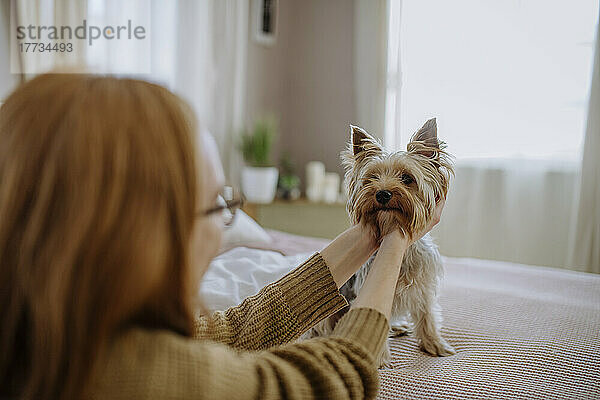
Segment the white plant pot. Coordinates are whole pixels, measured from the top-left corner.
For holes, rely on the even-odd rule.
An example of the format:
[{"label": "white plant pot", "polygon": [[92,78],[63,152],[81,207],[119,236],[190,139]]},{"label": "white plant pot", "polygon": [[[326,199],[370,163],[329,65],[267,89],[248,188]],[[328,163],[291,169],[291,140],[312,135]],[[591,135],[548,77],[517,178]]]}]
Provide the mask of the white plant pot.
[{"label": "white plant pot", "polygon": [[248,202],[263,204],[271,203],[275,197],[278,179],[278,169],[274,167],[244,167],[242,170],[242,190]]}]

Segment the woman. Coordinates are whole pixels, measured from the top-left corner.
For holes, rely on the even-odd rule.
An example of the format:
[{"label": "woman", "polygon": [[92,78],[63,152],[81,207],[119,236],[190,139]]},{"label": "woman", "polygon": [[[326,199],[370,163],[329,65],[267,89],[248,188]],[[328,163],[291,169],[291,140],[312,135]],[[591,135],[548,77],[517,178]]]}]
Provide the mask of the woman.
[{"label": "woman", "polygon": [[[19,87],[0,108],[0,327],[0,398],[49,399],[93,398],[97,399],[178,398],[373,398],[378,387],[375,353],[387,336],[389,316],[401,258],[410,241],[396,232],[384,238],[367,281],[351,310],[340,320],[332,336],[292,344],[305,330],[347,304],[337,290],[377,248],[358,225],[349,229],[292,272],[228,311],[194,317],[199,281],[219,246],[223,213],[216,200],[224,179],[214,143],[207,134],[199,134],[199,146],[193,145],[194,128],[190,111],[177,97],[159,86],[136,80],[61,74],[40,76]],[[439,220],[440,205],[429,229]]]}]

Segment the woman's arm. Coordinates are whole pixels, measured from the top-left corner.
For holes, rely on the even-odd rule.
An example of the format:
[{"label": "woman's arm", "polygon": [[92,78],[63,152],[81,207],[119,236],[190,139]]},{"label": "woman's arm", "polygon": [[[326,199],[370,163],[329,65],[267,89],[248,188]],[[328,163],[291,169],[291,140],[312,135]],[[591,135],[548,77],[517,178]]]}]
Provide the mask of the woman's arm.
[{"label": "woman's arm", "polygon": [[345,231],[320,252],[328,267],[338,288],[340,288],[369,258],[377,248],[377,243],[373,240],[372,236],[363,225],[355,225]]},{"label": "woman's arm", "polygon": [[346,306],[347,302],[339,292],[331,273],[320,254],[316,253],[304,263],[279,280],[266,286],[255,295],[247,298],[239,305],[224,311],[218,311],[209,316],[197,318],[195,336],[200,339],[207,339],[223,343],[240,349],[251,350],[260,350],[292,341],[318,322]]},{"label": "woman's arm", "polygon": [[[368,239],[370,235],[360,226],[353,226],[339,236],[320,253],[314,255],[300,266],[276,282],[266,286],[257,295],[249,297],[240,304],[225,311],[215,312],[212,316],[198,318],[196,328],[196,337],[221,342],[237,348],[249,350],[260,350],[292,341],[320,321],[346,306],[348,303],[338,290],[360,267],[376,249],[376,244]],[[439,220],[444,203],[443,199],[436,209],[429,225],[426,229],[411,240],[403,238],[398,232],[386,236],[366,282],[354,304],[354,308],[365,307],[376,309],[389,318],[393,296],[404,252],[409,245],[430,230]]]},{"label": "woman's arm", "polygon": [[351,308],[358,308],[365,307],[372,308],[380,312],[389,319],[390,317],[395,290],[405,252],[409,245],[408,240],[403,237],[397,230],[385,236],[374,260],[368,275],[357,297]]},{"label": "woman's arm", "polygon": [[246,299],[239,305],[224,311],[218,311],[209,316],[200,317],[196,324],[196,337],[215,341],[246,350],[260,350],[292,341],[320,321],[344,307],[348,304],[338,290],[360,267],[376,249],[376,244],[369,239],[370,235],[361,226],[353,226],[342,233],[324,249],[278,281],[268,285],[257,294]]},{"label": "woman's arm", "polygon": [[395,290],[403,258],[405,253],[409,246],[428,232],[440,221],[441,216],[445,203],[445,198],[441,198],[438,202],[431,219],[426,227],[422,231],[417,233],[411,238],[403,237],[399,231],[395,231],[389,234],[384,237],[368,275],[357,297],[351,308],[369,307],[379,311],[389,319],[394,298]]},{"label": "woman's arm", "polygon": [[98,367],[99,379],[94,387],[94,398],[127,399],[145,398],[218,399],[280,399],[284,398],[313,399],[374,399],[379,387],[376,362],[376,355],[386,339],[388,331],[388,322],[382,314],[373,309],[352,309],[339,322],[331,337],[313,339],[256,352],[236,351],[221,344],[193,340],[165,331],[148,331],[137,329],[126,333],[113,344],[104,363]]}]

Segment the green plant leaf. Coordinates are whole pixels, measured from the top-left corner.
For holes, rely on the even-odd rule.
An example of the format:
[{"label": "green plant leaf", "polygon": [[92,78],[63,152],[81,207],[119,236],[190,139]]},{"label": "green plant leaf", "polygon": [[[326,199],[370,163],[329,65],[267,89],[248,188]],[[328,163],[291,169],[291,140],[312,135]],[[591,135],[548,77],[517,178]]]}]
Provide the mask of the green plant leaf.
[{"label": "green plant leaf", "polygon": [[276,134],[276,123],[274,118],[266,118],[257,120],[254,126],[252,133],[245,132],[242,136],[241,150],[245,161],[248,165],[256,167],[262,167],[271,166],[270,155]]}]

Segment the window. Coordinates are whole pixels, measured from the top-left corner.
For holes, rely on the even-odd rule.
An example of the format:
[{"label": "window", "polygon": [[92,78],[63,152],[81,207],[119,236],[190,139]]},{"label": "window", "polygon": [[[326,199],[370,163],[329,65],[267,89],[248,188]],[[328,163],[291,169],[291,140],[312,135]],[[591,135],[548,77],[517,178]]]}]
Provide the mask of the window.
[{"label": "window", "polygon": [[404,147],[410,136],[429,117],[438,117],[439,136],[447,142],[452,153],[461,158],[478,157],[579,160],[585,128],[588,96],[591,79],[596,23],[598,19],[598,0],[580,0],[573,2],[538,0],[517,0],[495,1],[465,0],[446,1],[388,0],[388,66],[385,133],[386,144],[392,148]]}]

